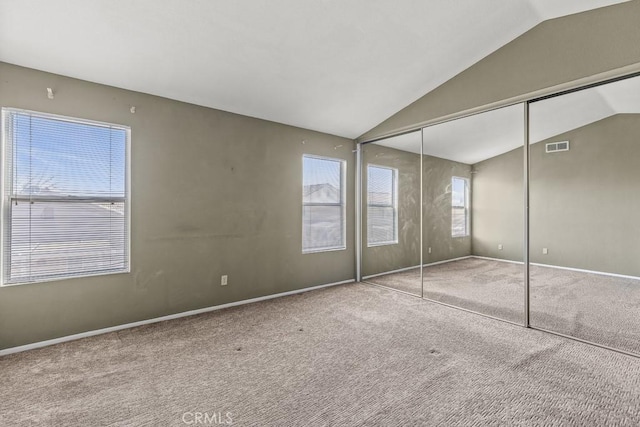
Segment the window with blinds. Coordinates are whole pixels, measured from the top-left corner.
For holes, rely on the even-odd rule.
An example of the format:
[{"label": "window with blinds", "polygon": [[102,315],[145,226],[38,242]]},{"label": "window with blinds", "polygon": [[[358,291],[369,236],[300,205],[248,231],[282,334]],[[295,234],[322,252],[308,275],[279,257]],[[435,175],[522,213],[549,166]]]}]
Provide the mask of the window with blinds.
[{"label": "window with blinds", "polygon": [[469,235],[469,190],[468,181],[466,178],[452,177],[452,218],[451,222],[452,232],[452,237],[465,237]]},{"label": "window with blinds", "polygon": [[127,158],[130,130],[126,127],[3,108],[4,155],[2,259],[3,284],[18,284],[58,279],[129,271],[129,212]]},{"label": "window with blinds", "polygon": [[397,169],[372,165],[368,165],[367,170],[367,240],[368,246],[374,246],[394,244],[398,244],[398,211],[397,178],[398,173]]},{"label": "window with blinds", "polygon": [[302,252],[306,253],[346,249],[345,196],[345,176],[346,162],[343,160],[303,155],[303,213]]}]

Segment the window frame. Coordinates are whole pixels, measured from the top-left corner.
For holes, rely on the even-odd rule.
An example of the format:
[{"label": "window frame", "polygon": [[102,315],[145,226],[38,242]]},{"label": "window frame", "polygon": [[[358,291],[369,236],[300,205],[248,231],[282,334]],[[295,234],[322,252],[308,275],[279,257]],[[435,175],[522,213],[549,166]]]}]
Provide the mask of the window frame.
[{"label": "window frame", "polygon": [[[1,222],[0,229],[0,287],[7,287],[68,280],[91,277],[121,274],[127,274],[131,272],[131,149],[131,130],[130,126],[57,114],[10,107],[2,107],[0,111],[0,153],[1,157],[0,166],[0,192],[1,196],[0,207]],[[5,246],[10,239],[11,219],[11,206],[12,198],[7,192],[7,186],[13,184],[12,179],[7,179],[6,161],[14,161],[13,154],[11,159],[7,159],[7,144],[12,143],[10,136],[11,130],[7,128],[7,118],[8,114],[22,114],[34,116],[41,118],[86,125],[119,129],[125,131],[125,162],[124,169],[125,173],[124,180],[125,194],[123,198],[113,198],[105,197],[87,198],[86,200],[106,201],[120,199],[124,204],[126,235],[124,247],[126,264],[125,268],[109,271],[87,272],[56,277],[57,276],[39,278],[32,280],[16,282],[7,282],[7,263]],[[56,198],[44,198],[40,200],[56,201]],[[61,198],[59,202],[65,202]]]},{"label": "window frame", "polygon": [[[399,172],[397,168],[370,163],[367,163],[367,204],[367,247],[387,246],[390,245],[399,244],[399,221],[398,190]],[[370,243],[369,224],[370,207],[392,207],[394,216],[393,229],[393,233],[394,239],[387,241]],[[370,192],[369,187],[370,183],[369,178],[369,169],[370,167],[389,170],[392,172],[392,205],[380,204],[371,204],[369,197]]]},{"label": "window frame", "polygon": [[[451,183],[451,238],[465,238],[470,236],[470,227],[471,223],[470,218],[470,182],[469,178],[462,177],[456,176],[452,176]],[[463,209],[465,217],[465,227],[464,234],[454,234],[453,223],[453,213],[454,209]],[[453,201],[453,186],[456,179],[464,182],[464,206],[454,206]]]},{"label": "window frame", "polygon": [[[346,250],[347,246],[346,231],[347,224],[346,217],[346,183],[347,161],[343,159],[310,154],[302,154],[302,190],[301,194],[302,206],[302,216],[301,220],[302,226],[302,236],[301,240],[302,254],[308,254]],[[305,158],[328,161],[338,162],[340,166],[340,188],[339,190],[341,203],[313,203],[305,202],[304,197],[304,162]],[[305,226],[304,215],[305,207],[309,206],[337,206],[341,207],[341,245],[332,247],[305,249],[304,244]]]}]

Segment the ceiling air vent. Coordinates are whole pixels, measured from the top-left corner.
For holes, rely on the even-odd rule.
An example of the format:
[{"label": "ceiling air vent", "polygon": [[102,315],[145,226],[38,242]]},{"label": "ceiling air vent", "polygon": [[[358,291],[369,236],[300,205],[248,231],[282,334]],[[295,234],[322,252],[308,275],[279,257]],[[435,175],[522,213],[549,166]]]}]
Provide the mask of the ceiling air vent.
[{"label": "ceiling air vent", "polygon": [[546,153],[550,153],[564,151],[569,151],[569,141],[560,141],[562,142],[558,142],[548,143],[546,145]]}]

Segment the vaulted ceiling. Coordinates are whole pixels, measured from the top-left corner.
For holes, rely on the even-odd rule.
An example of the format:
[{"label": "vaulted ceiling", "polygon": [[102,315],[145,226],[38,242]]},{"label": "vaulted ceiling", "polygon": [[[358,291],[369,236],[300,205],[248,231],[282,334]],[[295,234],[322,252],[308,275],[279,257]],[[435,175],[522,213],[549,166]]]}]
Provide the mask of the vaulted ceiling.
[{"label": "vaulted ceiling", "polygon": [[621,2],[613,0],[349,0],[188,0],[0,0],[0,61],[6,62],[91,81],[351,138],[355,138],[473,64],[544,20]]},{"label": "vaulted ceiling", "polygon": [[[375,144],[413,153],[420,154],[423,140],[422,152],[429,155],[468,164],[474,164],[523,146],[525,139],[523,103],[498,109],[427,127],[422,130],[392,137],[375,142]],[[529,142],[534,144],[618,114],[640,114],[640,76],[626,79],[530,103],[529,120]]]}]

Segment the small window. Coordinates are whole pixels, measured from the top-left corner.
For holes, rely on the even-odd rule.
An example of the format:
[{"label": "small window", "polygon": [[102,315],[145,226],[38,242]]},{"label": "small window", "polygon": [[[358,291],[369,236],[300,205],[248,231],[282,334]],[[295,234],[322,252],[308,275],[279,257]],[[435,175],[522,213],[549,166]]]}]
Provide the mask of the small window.
[{"label": "small window", "polygon": [[469,209],[469,191],[468,178],[453,177],[452,180],[452,237],[465,237],[469,235],[469,226],[470,222]]},{"label": "small window", "polygon": [[129,203],[127,160],[129,129],[125,127],[12,109],[3,109],[4,157],[2,251],[2,284],[16,284],[129,271]]},{"label": "small window", "polygon": [[346,165],[344,160],[303,155],[303,225],[302,252],[307,253],[346,249],[345,196],[345,185],[344,181]]},{"label": "small window", "polygon": [[367,242],[368,246],[374,246],[394,244],[398,244],[398,222],[397,169],[379,166],[368,165],[367,176]]}]

